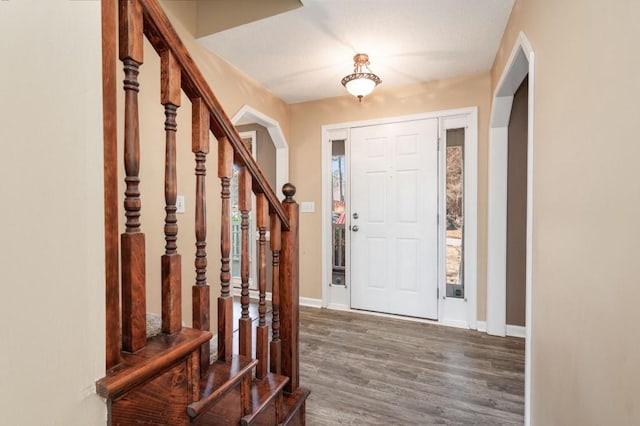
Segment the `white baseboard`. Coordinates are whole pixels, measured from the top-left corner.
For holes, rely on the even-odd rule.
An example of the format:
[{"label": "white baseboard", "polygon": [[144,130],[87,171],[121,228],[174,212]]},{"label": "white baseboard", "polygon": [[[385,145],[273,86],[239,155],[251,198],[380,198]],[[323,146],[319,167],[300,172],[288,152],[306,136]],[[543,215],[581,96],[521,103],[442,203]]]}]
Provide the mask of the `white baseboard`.
[{"label": "white baseboard", "polygon": [[319,299],[304,297],[299,297],[299,304],[302,306],[312,307],[317,308],[321,308],[322,306],[322,301],[323,300]]},{"label": "white baseboard", "polygon": [[508,325],[507,323],[506,328],[506,335],[508,336],[522,338],[526,338],[526,327],[513,325]]},{"label": "white baseboard", "polygon": [[[526,336],[526,327],[511,325],[506,325],[506,336],[525,338]],[[477,321],[476,323],[477,331],[482,332],[487,332],[487,325],[486,321]]]},{"label": "white baseboard", "polygon": [[[302,306],[321,308],[322,306],[322,300],[313,298],[303,297],[299,297],[299,304]],[[259,299],[259,292],[256,290],[250,290],[250,299]],[[241,296],[241,288],[233,288],[233,296]],[[272,301],[272,295],[269,291],[266,294],[266,301]]]},{"label": "white baseboard", "polygon": [[[250,294],[250,298],[258,300],[259,298],[259,291],[257,290],[249,290]],[[239,297],[241,296],[241,289],[239,288],[235,288],[234,286],[233,291],[233,295]],[[272,294],[268,291],[265,295],[265,297],[267,301],[271,301],[272,299]]]}]

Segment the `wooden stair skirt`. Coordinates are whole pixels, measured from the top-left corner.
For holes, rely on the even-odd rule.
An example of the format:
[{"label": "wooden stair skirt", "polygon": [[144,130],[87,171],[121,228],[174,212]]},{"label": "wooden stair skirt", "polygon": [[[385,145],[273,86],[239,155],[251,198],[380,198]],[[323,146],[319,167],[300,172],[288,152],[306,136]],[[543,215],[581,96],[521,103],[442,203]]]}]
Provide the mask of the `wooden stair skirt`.
[{"label": "wooden stair skirt", "polygon": [[120,426],[141,424],[156,425],[304,425],[304,407],[308,391],[301,388],[292,393],[284,393],[284,387],[290,379],[279,374],[269,373],[262,379],[255,379],[253,374],[258,360],[237,355],[226,361],[216,361],[210,365],[205,375],[201,377],[199,369],[199,347],[211,337],[211,333],[184,327],[180,332],[173,335],[160,335],[149,339],[145,348],[133,354],[123,353],[121,363],[110,369],[106,377],[97,382],[98,393],[109,401],[109,425]]},{"label": "wooden stair skirt", "polygon": [[[106,314],[106,376],[97,382],[97,392],[108,401],[109,425],[275,425],[280,424],[305,425],[305,401],[309,392],[299,386],[298,337],[299,315],[298,295],[299,281],[299,207],[294,198],[295,186],[284,184],[282,203],[274,192],[173,28],[157,0],[102,0],[104,161],[105,190]],[[165,194],[164,252],[160,257],[162,269],[160,283],[147,283],[145,270],[146,244],[141,224],[142,199],[139,175],[142,143],[152,143],[157,150],[157,141],[140,141],[138,114],[139,75],[143,62],[144,36],[160,57],[161,92],[160,101],[165,111],[165,174],[163,182],[146,182],[144,186],[163,185]],[[191,146],[195,162],[195,213],[192,218],[195,231],[195,255],[192,262],[184,262],[177,245],[178,225],[177,207],[176,119],[183,92],[192,105]],[[207,157],[212,133],[217,144],[217,175],[220,180],[220,242],[219,287],[210,287],[208,278],[206,192]],[[239,320],[239,354],[232,353],[234,324],[230,266],[231,232],[231,185],[237,169],[239,209],[241,218],[241,316]],[[253,194],[256,200],[255,224],[258,232],[258,276],[259,302],[255,345],[252,340],[254,319],[249,316],[249,228]],[[146,287],[162,295],[162,333],[152,337],[146,335]],[[124,152],[119,161],[117,151],[116,50],[124,72]],[[193,316],[191,328],[182,327],[182,269],[192,264],[196,272],[191,295]],[[211,363],[211,293],[218,288],[216,361]],[[270,271],[272,280],[272,319],[269,325],[266,315],[267,276]],[[124,210],[118,209],[118,183],[125,181]],[[268,269],[266,259],[267,231],[273,262]],[[125,218],[124,231],[118,240],[118,214]],[[118,176],[118,163],[123,160],[125,176]]]}]

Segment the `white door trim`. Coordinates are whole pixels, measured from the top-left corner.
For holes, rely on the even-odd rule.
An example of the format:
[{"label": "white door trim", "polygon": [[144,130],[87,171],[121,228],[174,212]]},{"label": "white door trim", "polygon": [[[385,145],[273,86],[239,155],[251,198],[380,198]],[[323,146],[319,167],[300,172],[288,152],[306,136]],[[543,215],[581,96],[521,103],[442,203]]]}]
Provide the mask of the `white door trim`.
[{"label": "white door trim", "polygon": [[[321,306],[340,310],[350,310],[349,276],[345,275],[346,281],[344,286],[331,286],[332,277],[329,272],[332,256],[331,250],[332,246],[328,238],[329,230],[332,226],[330,218],[332,177],[329,171],[332,161],[331,140],[345,140],[345,153],[349,148],[350,128],[344,128],[340,126],[332,128],[326,128],[322,126],[322,199],[321,203],[322,225],[322,299]],[[350,266],[350,232],[345,232],[346,244],[345,268],[348,272]],[[350,202],[346,203],[345,216],[350,217]],[[346,177],[348,184],[350,181],[350,168],[347,164],[346,171]],[[346,199],[350,201],[350,185],[346,185]]]},{"label": "white door trim", "polygon": [[247,105],[243,105],[231,120],[234,125],[253,124],[260,124],[266,128],[273,142],[276,152],[276,187],[274,190],[279,198],[282,198],[281,189],[283,185],[289,181],[289,147],[278,121]]},{"label": "white door trim", "polygon": [[330,286],[330,277],[329,270],[331,259],[331,243],[328,237],[331,226],[330,219],[330,200],[331,176],[329,172],[331,161],[330,140],[344,139],[349,143],[350,128],[358,127],[435,118],[439,119],[457,116],[467,116],[469,129],[469,154],[465,162],[470,178],[467,196],[469,205],[468,230],[470,237],[465,243],[465,254],[470,263],[464,265],[469,268],[468,284],[470,313],[469,328],[476,328],[477,314],[477,183],[477,107],[472,107],[401,116],[333,124],[322,126],[322,210],[322,307],[349,308],[348,288],[345,292],[344,299],[337,303],[330,299],[331,292],[336,293]]},{"label": "white door trim", "polygon": [[[439,251],[442,255],[439,260],[439,286],[440,290],[439,307],[439,319],[443,324],[461,328],[477,329],[477,193],[478,159],[477,109],[468,114],[441,117],[439,121],[440,151],[440,203],[439,210],[442,224],[446,219],[446,185],[445,180],[446,156],[445,135],[447,129],[465,128],[465,150],[463,170],[465,175],[463,196],[464,200],[464,243],[463,258],[465,299],[445,298],[446,294],[446,226],[441,226],[439,236]],[[446,314],[452,312],[451,305],[457,310],[466,310],[466,318]],[[465,309],[463,303],[469,306]],[[476,249],[468,252],[470,248]],[[475,179],[465,177],[475,177]]]},{"label": "white door trim", "polygon": [[533,275],[532,267],[533,247],[533,191],[534,169],[534,95],[535,91],[534,52],[525,34],[520,32],[508,61],[494,93],[490,123],[489,164],[488,235],[487,286],[487,333],[502,336],[507,333],[506,318],[506,210],[507,194],[506,190],[508,133],[508,125],[511,111],[513,96],[526,75],[528,75],[527,196],[526,257],[526,293],[525,364],[525,425],[531,425],[532,353],[532,297]]}]

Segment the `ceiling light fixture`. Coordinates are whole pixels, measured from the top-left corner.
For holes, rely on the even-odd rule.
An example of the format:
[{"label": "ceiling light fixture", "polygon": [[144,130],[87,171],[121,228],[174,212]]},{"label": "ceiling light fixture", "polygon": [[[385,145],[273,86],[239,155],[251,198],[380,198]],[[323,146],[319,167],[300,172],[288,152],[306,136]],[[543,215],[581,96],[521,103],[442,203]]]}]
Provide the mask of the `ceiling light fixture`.
[{"label": "ceiling light fixture", "polygon": [[349,93],[357,97],[361,103],[363,97],[371,93],[376,86],[381,83],[381,79],[369,69],[369,58],[367,54],[359,53],[354,56],[354,72],[344,77],[341,81],[342,85],[346,88]]}]

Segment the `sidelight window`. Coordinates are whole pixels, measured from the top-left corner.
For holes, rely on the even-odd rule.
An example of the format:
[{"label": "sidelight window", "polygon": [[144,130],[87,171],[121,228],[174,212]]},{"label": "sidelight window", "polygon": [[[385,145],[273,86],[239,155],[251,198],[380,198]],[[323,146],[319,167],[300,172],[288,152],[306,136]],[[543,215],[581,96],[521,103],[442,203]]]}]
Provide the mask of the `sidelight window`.
[{"label": "sidelight window", "polygon": [[447,130],[446,135],[446,293],[446,297],[464,298],[464,264],[463,260],[464,220],[464,150],[465,128]]}]

